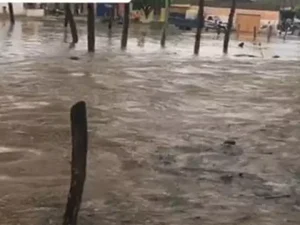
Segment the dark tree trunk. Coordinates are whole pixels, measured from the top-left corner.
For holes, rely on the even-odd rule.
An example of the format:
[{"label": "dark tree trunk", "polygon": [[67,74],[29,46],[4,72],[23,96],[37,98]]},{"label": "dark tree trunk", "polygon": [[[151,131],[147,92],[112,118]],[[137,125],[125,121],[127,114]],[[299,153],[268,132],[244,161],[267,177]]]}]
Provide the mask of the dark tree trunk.
[{"label": "dark tree trunk", "polygon": [[[64,27],[67,28],[68,24],[68,19],[66,14],[65,16],[64,23]],[[67,4],[68,4],[68,3],[67,2]]]},{"label": "dark tree trunk", "polygon": [[95,16],[94,7],[94,3],[89,3],[87,4],[88,14],[87,26],[88,28],[87,30],[88,34],[88,52],[94,52],[95,50]]},{"label": "dark tree trunk", "polygon": [[163,48],[165,47],[166,37],[166,35],[168,27],[169,11],[169,0],[165,0],[165,20],[162,32],[161,41],[160,43]]},{"label": "dark tree trunk", "polygon": [[65,3],[64,6],[65,14],[64,23],[64,27],[67,28],[68,24],[68,17],[67,14],[68,16],[67,9],[69,7],[69,3]]},{"label": "dark tree trunk", "polygon": [[84,4],[82,3],[80,3],[80,14],[83,14],[84,10]]},{"label": "dark tree trunk", "polygon": [[71,178],[69,194],[63,221],[63,225],[77,225],[77,218],[81,203],[82,196],[86,175],[87,152],[88,148],[87,120],[86,115],[86,107],[85,102],[77,102],[71,109],[71,124],[72,146],[72,151],[71,174]]},{"label": "dark tree trunk", "polygon": [[226,54],[228,53],[228,50],[230,35],[233,23],[233,19],[235,14],[236,4],[236,0],[232,0],[232,4],[230,12],[228,19],[227,29],[226,29],[224,38],[223,49],[223,53]]},{"label": "dark tree trunk", "polygon": [[253,40],[255,43],[257,35],[257,30],[256,26],[254,26],[253,31]]},{"label": "dark tree trunk", "polygon": [[77,16],[79,15],[79,7],[78,3],[74,3],[74,15]]},{"label": "dark tree trunk", "polygon": [[125,5],[124,12],[123,27],[121,43],[121,48],[124,49],[127,47],[128,32],[129,26],[129,21],[130,7],[130,3],[126,3]]},{"label": "dark tree trunk", "polygon": [[66,13],[65,11],[66,15],[66,18],[70,25],[72,37],[72,43],[75,44],[78,42],[78,36],[77,31],[76,24],[73,17],[72,13],[70,9],[70,3],[66,3],[65,7]]},{"label": "dark tree trunk", "polygon": [[197,30],[195,38],[194,53],[196,55],[200,54],[199,53],[200,44],[202,29],[204,25],[204,0],[198,0],[198,12],[197,17],[198,23]]},{"label": "dark tree trunk", "polygon": [[114,18],[114,11],[115,7],[114,6],[116,5],[112,4],[112,6],[109,11],[109,18],[108,29],[111,30],[112,28],[112,26]]},{"label": "dark tree trunk", "polygon": [[15,22],[13,7],[13,4],[12,3],[8,3],[9,13],[10,17],[10,21],[13,26]]},{"label": "dark tree trunk", "polygon": [[267,38],[267,42],[270,42],[273,30],[273,29],[272,25],[269,25],[268,29]]}]

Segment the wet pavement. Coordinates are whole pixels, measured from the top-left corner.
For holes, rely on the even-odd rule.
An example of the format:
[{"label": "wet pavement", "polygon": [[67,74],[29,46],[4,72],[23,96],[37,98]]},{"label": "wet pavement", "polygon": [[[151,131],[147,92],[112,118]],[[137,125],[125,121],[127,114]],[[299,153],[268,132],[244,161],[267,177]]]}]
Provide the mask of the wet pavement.
[{"label": "wet pavement", "polygon": [[[80,41],[75,49],[70,50],[64,41],[63,28],[58,22],[17,22],[13,30],[6,26],[0,29],[0,69],[1,73],[0,92],[0,172],[0,225],[24,225],[61,224],[68,191],[70,175],[70,136],[69,109],[76,101],[85,100],[88,106],[89,140],[88,171],[82,208],[80,212],[80,224],[89,225],[135,224],[168,225],[253,225],[298,225],[300,221],[300,201],[299,116],[300,112],[299,41],[291,38],[285,42],[275,39],[269,44],[263,43],[263,50],[247,42],[242,50],[237,47],[237,41],[232,40],[229,57],[222,56],[222,41],[214,39],[213,35],[205,33],[199,57],[192,56],[194,35],[190,32],[180,34],[172,29],[165,49],[161,50],[159,44],[159,32],[136,26],[131,27],[128,49],[125,53],[120,50],[120,28],[114,28],[112,34],[108,34],[105,27],[97,25],[96,54],[86,54],[86,26],[79,26]],[[246,53],[256,54],[258,58],[237,58],[233,55]],[[139,44],[140,33],[148,30],[144,45]],[[280,55],[281,59],[271,59],[274,54]],[[77,56],[80,60],[70,60],[70,56]]]}]

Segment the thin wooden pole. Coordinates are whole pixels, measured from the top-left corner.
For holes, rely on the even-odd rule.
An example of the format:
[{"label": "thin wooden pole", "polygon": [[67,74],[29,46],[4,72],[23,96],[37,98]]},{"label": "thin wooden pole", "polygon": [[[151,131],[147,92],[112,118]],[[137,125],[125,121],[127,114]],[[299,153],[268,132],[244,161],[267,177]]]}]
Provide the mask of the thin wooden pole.
[{"label": "thin wooden pole", "polygon": [[217,33],[217,39],[219,39],[221,32],[221,25],[219,21],[217,25],[217,31],[216,29]]},{"label": "thin wooden pole", "polygon": [[239,40],[240,34],[240,24],[237,25],[236,35],[238,40]]},{"label": "thin wooden pole", "polygon": [[87,120],[86,113],[86,106],[85,102],[81,101],[72,106],[70,118],[71,120],[72,149],[71,175],[71,180],[69,194],[65,212],[64,216],[63,225],[77,225],[77,218],[80,208],[86,175],[87,154],[88,148]]},{"label": "thin wooden pole", "polygon": [[10,21],[13,26],[15,23],[14,12],[13,8],[13,4],[12,3],[8,3],[9,13],[10,17]]},{"label": "thin wooden pole", "polygon": [[121,42],[121,48],[124,49],[127,47],[128,32],[129,26],[129,21],[130,7],[130,3],[125,3],[123,19],[123,26]]},{"label": "thin wooden pole", "polygon": [[108,29],[111,30],[112,28],[112,26],[114,18],[114,5],[112,2],[111,7],[109,11],[109,15],[110,13],[109,18]]},{"label": "thin wooden pole", "polygon": [[69,3],[65,3],[64,6],[65,14],[64,23],[64,27],[67,28],[68,24],[68,16],[67,9],[69,6],[70,8]]},{"label": "thin wooden pole", "polygon": [[88,16],[87,24],[88,40],[88,52],[94,52],[95,50],[95,16],[94,7],[94,3],[89,3],[87,4]]},{"label": "thin wooden pole", "polygon": [[165,19],[163,28],[162,33],[161,40],[160,45],[161,43],[161,47],[165,47],[166,37],[167,30],[168,28],[169,12],[170,3],[169,1],[171,0],[165,0]]},{"label": "thin wooden pole", "polygon": [[77,31],[76,24],[73,17],[72,13],[70,9],[70,3],[66,3],[65,7],[67,20],[69,22],[72,36],[72,43],[75,44],[78,42],[78,36]]},{"label": "thin wooden pole", "polygon": [[287,32],[288,31],[288,27],[286,26],[284,33],[283,40],[286,40]]},{"label": "thin wooden pole", "polygon": [[267,38],[267,42],[270,42],[272,34],[272,25],[270,24],[268,28]]},{"label": "thin wooden pole", "polygon": [[74,6],[74,15],[77,16],[79,15],[79,3],[75,3],[73,4]]},{"label": "thin wooden pole", "polygon": [[195,38],[194,53],[196,55],[200,54],[199,53],[200,43],[202,30],[204,23],[204,0],[199,0],[198,3],[198,8],[197,21],[198,23],[197,30]]},{"label": "thin wooden pole", "polygon": [[257,30],[256,26],[254,26],[253,31],[253,40],[255,43],[257,36]]},{"label": "thin wooden pole", "polygon": [[226,54],[228,53],[228,49],[230,37],[230,35],[233,23],[233,19],[235,14],[236,4],[236,0],[232,0],[232,3],[230,13],[228,19],[227,29],[226,29],[224,38],[223,49],[223,53]]}]

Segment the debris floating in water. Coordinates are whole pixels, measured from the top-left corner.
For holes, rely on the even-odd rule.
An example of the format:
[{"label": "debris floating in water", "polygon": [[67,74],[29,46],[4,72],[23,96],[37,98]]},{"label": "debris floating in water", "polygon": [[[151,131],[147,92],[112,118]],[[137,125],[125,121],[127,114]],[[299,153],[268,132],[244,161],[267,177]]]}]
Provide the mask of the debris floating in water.
[{"label": "debris floating in water", "polygon": [[225,175],[222,175],[220,178],[224,183],[229,184],[227,183],[232,183],[233,179],[233,175],[229,174]]},{"label": "debris floating in water", "polygon": [[280,195],[276,195],[268,196],[264,196],[265,199],[274,199],[285,198],[289,198],[292,196],[289,194],[284,194]]},{"label": "debris floating in water", "polygon": [[229,140],[231,139],[224,141],[224,143],[222,144],[227,145],[235,145],[236,143],[236,141],[234,140]]},{"label": "debris floating in water", "polygon": [[250,54],[236,54],[233,56],[238,57],[246,57],[253,58],[257,58],[257,56]]},{"label": "debris floating in water", "polygon": [[71,56],[70,59],[73,60],[79,60],[79,57],[75,56]]}]

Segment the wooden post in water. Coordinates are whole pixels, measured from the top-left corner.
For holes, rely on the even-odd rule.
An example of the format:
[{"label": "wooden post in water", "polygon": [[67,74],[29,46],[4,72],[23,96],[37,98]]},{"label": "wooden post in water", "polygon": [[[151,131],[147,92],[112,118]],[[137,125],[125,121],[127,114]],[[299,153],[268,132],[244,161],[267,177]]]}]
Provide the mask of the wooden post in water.
[{"label": "wooden post in water", "polygon": [[237,40],[239,40],[240,34],[240,24],[237,25],[236,34]]},{"label": "wooden post in water", "polygon": [[268,28],[267,38],[267,42],[270,42],[272,34],[272,30],[273,30],[271,23]]},{"label": "wooden post in water", "polygon": [[71,111],[71,124],[72,146],[72,151],[71,174],[71,180],[69,194],[63,221],[63,225],[77,225],[77,218],[81,203],[82,196],[86,174],[87,153],[88,147],[87,121],[86,112],[86,106],[85,102],[81,101],[72,106]]},{"label": "wooden post in water", "polygon": [[130,17],[129,19],[130,13],[130,3],[125,3],[124,13],[123,18],[123,26],[121,42],[121,48],[124,49],[127,47],[128,31],[129,27],[129,23]]},{"label": "wooden post in water", "polygon": [[200,54],[199,53],[200,43],[201,38],[201,34],[204,23],[204,0],[198,0],[198,8],[197,21],[198,23],[197,30],[195,38],[194,53],[196,55]]},{"label": "wooden post in water", "polygon": [[12,3],[8,3],[9,13],[10,17],[10,21],[13,26],[15,22],[14,14],[13,5]]},{"label": "wooden post in water", "polygon": [[283,40],[286,40],[287,33],[289,25],[286,20],[283,25],[284,27],[284,31]]},{"label": "wooden post in water", "polygon": [[73,4],[74,6],[74,15],[77,16],[79,15],[79,3],[75,3]]},{"label": "wooden post in water", "polygon": [[236,0],[232,0],[232,3],[230,13],[228,19],[227,29],[226,29],[224,38],[223,49],[223,53],[226,54],[228,53],[228,49],[230,37],[230,35],[233,23],[233,19],[235,14],[236,4]]},{"label": "wooden post in water", "polygon": [[89,3],[87,4],[88,14],[87,26],[88,38],[88,52],[94,52],[95,50],[95,16],[94,7],[94,3]]},{"label": "wooden post in water", "polygon": [[162,30],[161,43],[160,41],[161,47],[165,47],[166,37],[167,30],[168,28],[169,12],[170,3],[169,1],[171,0],[165,0],[165,18],[164,25]]},{"label": "wooden post in water", "polygon": [[257,30],[256,26],[254,26],[253,31],[253,40],[255,43],[257,36]]},{"label": "wooden post in water", "polygon": [[68,17],[67,8],[71,6],[68,5],[71,3],[65,3],[64,6],[65,14],[64,23],[64,27],[67,28],[68,24]]},{"label": "wooden post in water", "polygon": [[111,30],[112,28],[112,26],[114,18],[114,5],[112,2],[111,7],[109,11],[109,15],[110,13],[109,18],[108,29]]},{"label": "wooden post in water", "polygon": [[70,3],[66,3],[65,6],[66,19],[70,25],[71,32],[72,36],[72,43],[73,45],[77,43],[78,41],[78,36],[77,31],[76,24],[73,17],[72,13],[70,9]]}]

